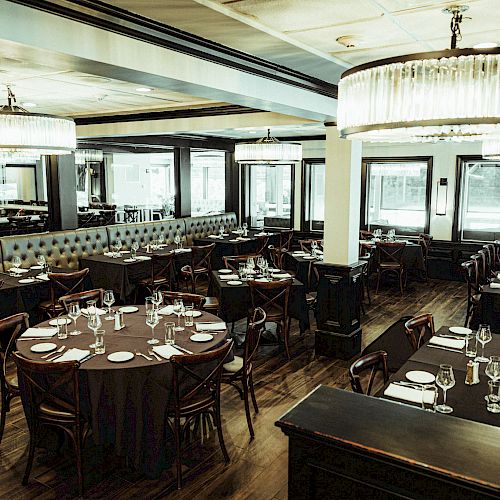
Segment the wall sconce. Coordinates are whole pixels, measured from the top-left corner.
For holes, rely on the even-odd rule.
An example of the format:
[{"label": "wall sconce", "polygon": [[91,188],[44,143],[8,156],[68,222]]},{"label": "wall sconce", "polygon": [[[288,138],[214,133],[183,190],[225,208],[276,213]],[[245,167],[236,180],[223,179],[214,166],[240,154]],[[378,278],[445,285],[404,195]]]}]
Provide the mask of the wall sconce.
[{"label": "wall sconce", "polygon": [[436,207],[436,215],[446,215],[447,202],[448,180],[447,178],[441,178],[438,182],[437,188]]}]

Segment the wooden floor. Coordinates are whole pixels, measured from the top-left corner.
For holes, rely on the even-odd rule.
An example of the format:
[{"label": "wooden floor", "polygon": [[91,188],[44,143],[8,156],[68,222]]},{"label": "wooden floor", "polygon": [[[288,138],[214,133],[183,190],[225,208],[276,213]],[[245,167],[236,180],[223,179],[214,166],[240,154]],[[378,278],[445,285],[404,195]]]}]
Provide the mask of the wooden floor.
[{"label": "wooden floor", "polygon": [[[128,469],[122,461],[93,450],[85,456],[86,498],[128,499],[132,498],[205,499],[287,499],[287,439],[273,423],[295,403],[306,395],[319,384],[342,388],[348,388],[347,361],[314,357],[314,335],[310,333],[300,338],[296,329],[292,336],[293,361],[286,362],[281,346],[261,346],[255,378],[256,392],[260,413],[254,417],[256,439],[250,443],[242,402],[233,388],[224,387],[222,397],[223,430],[231,459],[230,465],[225,465],[212,433],[204,444],[195,444],[190,453],[193,468],[187,474],[185,487],[179,492],[174,488],[172,471],[166,471],[159,480],[150,480]],[[28,433],[20,401],[15,399],[12,411],[8,414],[5,432],[0,448],[0,499],[55,499],[72,498],[76,493],[74,462],[70,459],[38,451],[29,485],[21,486],[21,479],[25,464]],[[378,295],[372,294],[372,304],[362,319],[364,346],[372,341],[400,316],[425,312],[433,312],[437,329],[444,324],[462,325],[464,318],[466,290],[462,283],[439,281],[411,284],[404,297],[395,294],[394,290],[381,290]]]}]

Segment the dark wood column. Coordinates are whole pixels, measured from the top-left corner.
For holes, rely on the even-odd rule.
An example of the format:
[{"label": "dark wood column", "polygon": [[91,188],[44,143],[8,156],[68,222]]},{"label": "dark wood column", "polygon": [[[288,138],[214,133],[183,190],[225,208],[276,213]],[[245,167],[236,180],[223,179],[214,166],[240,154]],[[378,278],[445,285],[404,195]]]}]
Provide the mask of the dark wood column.
[{"label": "dark wood column", "polygon": [[239,190],[240,186],[239,179],[239,165],[234,160],[234,153],[230,152],[225,152],[225,211],[228,212],[234,211],[239,221]]},{"label": "dark wood column", "polygon": [[190,148],[186,147],[178,147],[174,149],[174,179],[176,188],[175,207],[175,215],[177,218],[182,217],[187,217],[191,216],[191,171]]},{"label": "dark wood column", "polygon": [[76,185],[76,172],[73,153],[72,155],[50,156],[46,156],[47,188],[48,202],[49,230],[53,231],[57,230],[76,229],[78,225]]}]

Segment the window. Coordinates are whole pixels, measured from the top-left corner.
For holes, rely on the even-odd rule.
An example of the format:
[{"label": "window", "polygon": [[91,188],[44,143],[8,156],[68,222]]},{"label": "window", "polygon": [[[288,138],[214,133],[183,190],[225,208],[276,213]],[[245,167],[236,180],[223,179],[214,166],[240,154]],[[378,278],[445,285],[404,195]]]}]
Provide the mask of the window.
[{"label": "window", "polygon": [[35,165],[17,165],[12,164],[8,165],[0,165],[0,174],[1,178],[0,189],[0,200],[5,202],[21,200],[26,201],[37,200],[36,183],[36,172]]},{"label": "window", "polygon": [[250,218],[249,222],[251,227],[260,227],[263,223],[266,227],[287,228],[292,227],[293,171],[292,165],[247,165],[246,169],[248,181],[247,186],[248,199],[246,212]]},{"label": "window", "polygon": [[305,160],[303,173],[304,177],[304,188],[303,199],[305,200],[304,207],[304,219],[303,230],[308,231],[323,231],[324,227],[325,193],[325,165],[324,158],[320,160]]},{"label": "window", "polygon": [[462,157],[459,162],[458,186],[460,186],[459,194],[458,227],[460,240],[479,241],[492,241],[500,238],[500,161],[491,161]]},{"label": "window", "polygon": [[106,175],[106,184],[108,188],[108,200],[120,207],[127,205],[135,205],[143,207],[160,209],[171,206],[175,194],[174,175],[174,153],[135,154],[123,153],[112,153],[110,162],[107,162]]},{"label": "window", "polygon": [[385,230],[395,228],[398,234],[412,235],[421,232],[428,232],[430,213],[429,209],[432,168],[432,158],[392,158],[390,159],[363,159],[363,175],[366,180],[363,184],[363,196],[364,204],[362,208],[366,227],[370,230],[378,228]]},{"label": "window", "polygon": [[191,152],[191,212],[192,216],[204,215],[210,213],[221,212],[225,212],[225,152],[221,151],[199,151],[195,152]]}]

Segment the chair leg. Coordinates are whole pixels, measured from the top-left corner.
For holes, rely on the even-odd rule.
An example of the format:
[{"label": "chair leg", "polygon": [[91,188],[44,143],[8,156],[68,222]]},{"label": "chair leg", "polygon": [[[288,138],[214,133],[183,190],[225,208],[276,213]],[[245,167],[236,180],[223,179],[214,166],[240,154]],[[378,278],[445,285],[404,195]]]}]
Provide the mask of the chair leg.
[{"label": "chair leg", "polygon": [[175,464],[176,462],[177,484],[177,489],[181,490],[182,486],[182,473],[181,450],[181,435],[180,422],[175,417],[174,422],[174,427],[173,425],[176,450],[176,457]]},{"label": "chair leg", "polygon": [[403,273],[400,273],[399,277],[400,287],[401,296],[403,296]]},{"label": "chair leg", "polygon": [[220,402],[217,402],[217,404],[215,410],[215,417],[217,429],[218,437],[221,449],[226,463],[229,463],[230,459],[230,458],[225,445],[222,429],[222,425],[220,411]]},{"label": "chair leg", "polygon": [[6,418],[7,411],[7,407],[8,403],[6,398],[4,397],[3,392],[3,388],[2,391],[2,396],[1,400],[2,408],[1,406],[0,425],[0,443],[1,443],[3,436]]},{"label": "chair leg", "polygon": [[248,385],[254,409],[256,413],[260,413],[258,407],[254,390],[253,379],[253,373],[251,372],[249,376],[249,381]]},{"label": "chair leg", "polygon": [[380,270],[377,274],[377,281],[376,294],[378,294],[379,290],[379,288],[381,276]]},{"label": "chair leg", "polygon": [[83,495],[84,484],[83,480],[82,457],[82,442],[80,432],[78,429],[75,433],[74,444],[75,446],[76,462],[78,479],[79,495],[81,498]]},{"label": "chair leg", "polygon": [[249,389],[247,383],[246,384],[244,377],[243,382],[244,404],[247,423],[251,439],[255,437],[254,431],[251,418],[249,402]]},{"label": "chair leg", "polygon": [[36,435],[35,424],[32,424],[33,428],[31,429],[30,434],[29,449],[27,462],[25,471],[22,482],[23,485],[27,485],[32,467],[33,463],[35,450],[36,440]]},{"label": "chair leg", "polygon": [[287,323],[286,318],[283,323],[283,334],[285,346],[285,349],[288,360],[291,360],[291,358],[289,350],[289,328],[287,328]]}]

